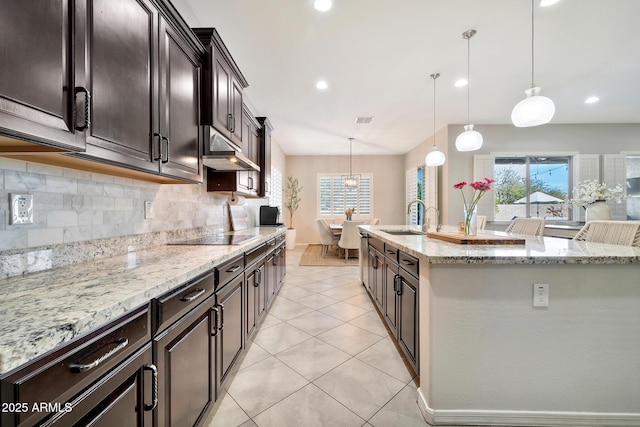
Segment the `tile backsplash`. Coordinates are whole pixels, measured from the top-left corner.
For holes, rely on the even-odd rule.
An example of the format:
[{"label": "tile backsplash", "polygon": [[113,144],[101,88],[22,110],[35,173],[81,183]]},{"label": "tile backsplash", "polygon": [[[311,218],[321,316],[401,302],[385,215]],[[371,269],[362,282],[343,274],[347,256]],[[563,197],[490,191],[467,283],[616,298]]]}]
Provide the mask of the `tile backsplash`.
[{"label": "tile backsplash", "polygon": [[[167,239],[195,230],[206,233],[230,230],[226,194],[208,193],[205,185],[191,184],[160,184],[52,166],[0,157],[0,278],[45,268],[51,259],[50,252],[80,252],[74,255],[80,261],[87,259],[87,252],[100,252],[109,247],[104,256],[108,256],[140,246],[145,247],[166,243]],[[33,224],[10,225],[9,197],[11,193],[32,193],[34,202]],[[153,218],[145,219],[145,201],[151,201]],[[255,205],[263,204],[261,200],[250,202]],[[48,268],[62,265],[55,263]]]}]

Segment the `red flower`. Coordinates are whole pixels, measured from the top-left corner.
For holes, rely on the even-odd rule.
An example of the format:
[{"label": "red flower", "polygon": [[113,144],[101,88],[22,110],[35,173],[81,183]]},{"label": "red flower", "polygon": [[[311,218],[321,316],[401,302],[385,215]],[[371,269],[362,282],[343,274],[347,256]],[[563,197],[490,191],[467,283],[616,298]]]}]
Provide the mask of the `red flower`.
[{"label": "red flower", "polygon": [[453,187],[457,189],[461,189],[468,184],[464,181],[461,182],[456,184]]}]

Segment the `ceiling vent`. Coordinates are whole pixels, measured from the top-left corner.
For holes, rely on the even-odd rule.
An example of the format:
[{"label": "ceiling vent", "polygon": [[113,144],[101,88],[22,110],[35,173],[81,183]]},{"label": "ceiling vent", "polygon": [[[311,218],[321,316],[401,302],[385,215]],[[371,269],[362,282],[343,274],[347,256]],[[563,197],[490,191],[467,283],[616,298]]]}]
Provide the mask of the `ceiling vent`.
[{"label": "ceiling vent", "polygon": [[369,124],[372,122],[373,118],[372,116],[365,116],[361,117],[356,117],[355,122],[357,124]]}]

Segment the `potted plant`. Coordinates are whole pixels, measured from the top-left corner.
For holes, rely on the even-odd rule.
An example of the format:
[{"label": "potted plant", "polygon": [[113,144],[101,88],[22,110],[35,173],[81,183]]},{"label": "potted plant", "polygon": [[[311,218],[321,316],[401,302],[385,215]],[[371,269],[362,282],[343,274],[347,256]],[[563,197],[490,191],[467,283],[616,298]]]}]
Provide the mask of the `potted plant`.
[{"label": "potted plant", "polygon": [[298,209],[300,201],[299,194],[302,189],[297,178],[288,175],[285,191],[285,207],[289,212],[289,224],[286,233],[286,250],[292,250],[295,248],[296,231],[293,225],[293,216],[296,210]]}]

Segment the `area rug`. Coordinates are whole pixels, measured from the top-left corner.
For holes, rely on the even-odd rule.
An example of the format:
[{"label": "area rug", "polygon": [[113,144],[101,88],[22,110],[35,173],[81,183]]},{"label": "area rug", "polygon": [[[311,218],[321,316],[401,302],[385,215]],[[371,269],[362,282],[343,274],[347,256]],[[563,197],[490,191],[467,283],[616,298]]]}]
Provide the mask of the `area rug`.
[{"label": "area rug", "polygon": [[321,255],[322,249],[322,245],[318,244],[309,244],[306,248],[301,256],[299,264],[301,266],[358,266],[358,250],[350,250],[349,254],[349,258],[346,263],[343,254],[341,258],[337,256],[337,250],[334,248],[330,248],[324,256]]}]

